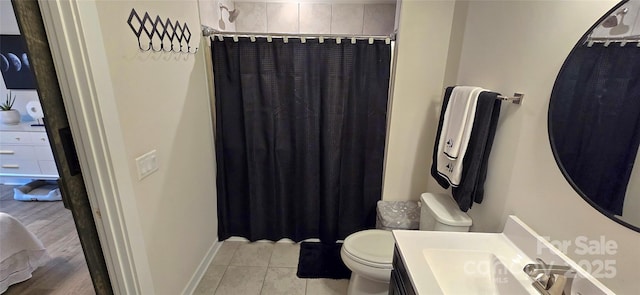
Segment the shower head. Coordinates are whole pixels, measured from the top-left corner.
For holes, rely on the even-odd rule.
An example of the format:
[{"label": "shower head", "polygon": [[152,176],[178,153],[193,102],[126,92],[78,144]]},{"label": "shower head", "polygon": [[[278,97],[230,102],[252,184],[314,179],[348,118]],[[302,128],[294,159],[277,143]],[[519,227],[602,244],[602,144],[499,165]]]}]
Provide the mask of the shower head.
[{"label": "shower head", "polygon": [[627,13],[629,9],[628,8],[624,8],[624,9],[613,15],[611,15],[605,19],[602,23],[602,26],[606,28],[611,28],[615,27],[619,25],[618,15],[621,15],[622,17]]},{"label": "shower head", "polygon": [[[226,9],[229,14],[228,20],[232,23],[236,20],[239,14],[239,10],[237,9],[230,10],[229,8],[222,4],[219,5],[221,12]],[[221,21],[222,19],[222,12],[221,14]]]},{"label": "shower head", "polygon": [[229,11],[229,20],[230,22],[234,22],[238,16],[239,15],[239,11],[238,9],[234,9],[234,10]]}]

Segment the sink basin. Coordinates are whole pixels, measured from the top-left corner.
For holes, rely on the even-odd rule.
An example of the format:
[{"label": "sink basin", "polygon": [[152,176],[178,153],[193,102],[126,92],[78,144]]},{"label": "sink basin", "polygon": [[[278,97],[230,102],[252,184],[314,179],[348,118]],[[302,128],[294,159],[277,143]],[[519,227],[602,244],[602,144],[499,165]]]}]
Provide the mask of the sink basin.
[{"label": "sink basin", "polygon": [[523,285],[528,283],[527,278],[522,275],[519,281],[500,260],[496,255],[490,252],[483,251],[435,249],[426,249],[422,252],[438,284],[445,294],[477,294],[481,295],[498,294],[529,294]]}]

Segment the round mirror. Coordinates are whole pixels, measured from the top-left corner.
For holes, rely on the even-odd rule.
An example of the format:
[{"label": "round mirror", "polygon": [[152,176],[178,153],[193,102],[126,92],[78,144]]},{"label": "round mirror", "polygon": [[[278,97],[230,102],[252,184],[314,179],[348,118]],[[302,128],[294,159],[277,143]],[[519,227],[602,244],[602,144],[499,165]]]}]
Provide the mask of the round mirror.
[{"label": "round mirror", "polygon": [[581,39],[566,59],[555,82],[550,101],[548,119],[550,141],[554,156],[562,172],[572,186],[584,199],[601,212],[616,221],[640,232],[640,160],[636,166],[640,142],[640,21],[640,0],[621,2],[601,18]]}]

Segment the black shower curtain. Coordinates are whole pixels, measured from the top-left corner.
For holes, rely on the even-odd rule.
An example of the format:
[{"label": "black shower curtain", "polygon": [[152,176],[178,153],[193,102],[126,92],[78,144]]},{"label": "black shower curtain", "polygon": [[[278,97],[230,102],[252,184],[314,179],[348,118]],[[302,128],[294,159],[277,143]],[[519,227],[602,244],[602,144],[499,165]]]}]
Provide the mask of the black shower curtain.
[{"label": "black shower curtain", "polygon": [[636,158],[640,141],[640,50],[634,42],[622,47],[617,43],[613,43],[607,47],[601,44],[595,44],[591,47],[586,45],[578,46],[568,58],[554,87],[550,116],[550,128],[557,155],[567,173],[584,194],[602,208],[611,213],[621,215],[628,183]]},{"label": "black shower curtain", "polygon": [[324,242],[332,242],[344,238],[353,232],[374,226],[376,202],[381,198],[382,175],[390,67],[391,46],[378,40],[372,44],[362,40],[352,45],[350,40],[337,45],[334,39],[321,43],[313,39],[301,44],[300,39],[290,39],[288,43],[276,38],[272,42],[259,38],[254,42],[241,37],[237,43],[227,37],[223,41],[212,40],[216,105],[216,140],[219,237],[241,236],[253,241],[261,239],[276,240],[287,238],[298,241],[308,238],[319,238]]}]

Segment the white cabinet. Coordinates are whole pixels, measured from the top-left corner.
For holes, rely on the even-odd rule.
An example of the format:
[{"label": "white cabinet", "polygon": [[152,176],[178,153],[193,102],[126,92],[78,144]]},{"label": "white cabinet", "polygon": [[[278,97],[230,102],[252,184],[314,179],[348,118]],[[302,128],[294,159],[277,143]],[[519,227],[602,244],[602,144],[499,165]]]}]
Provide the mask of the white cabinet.
[{"label": "white cabinet", "polygon": [[18,125],[4,125],[0,124],[0,177],[17,177],[39,179],[57,179],[58,175],[57,170],[46,132],[44,127],[34,126],[30,125],[36,122],[24,122]]}]

